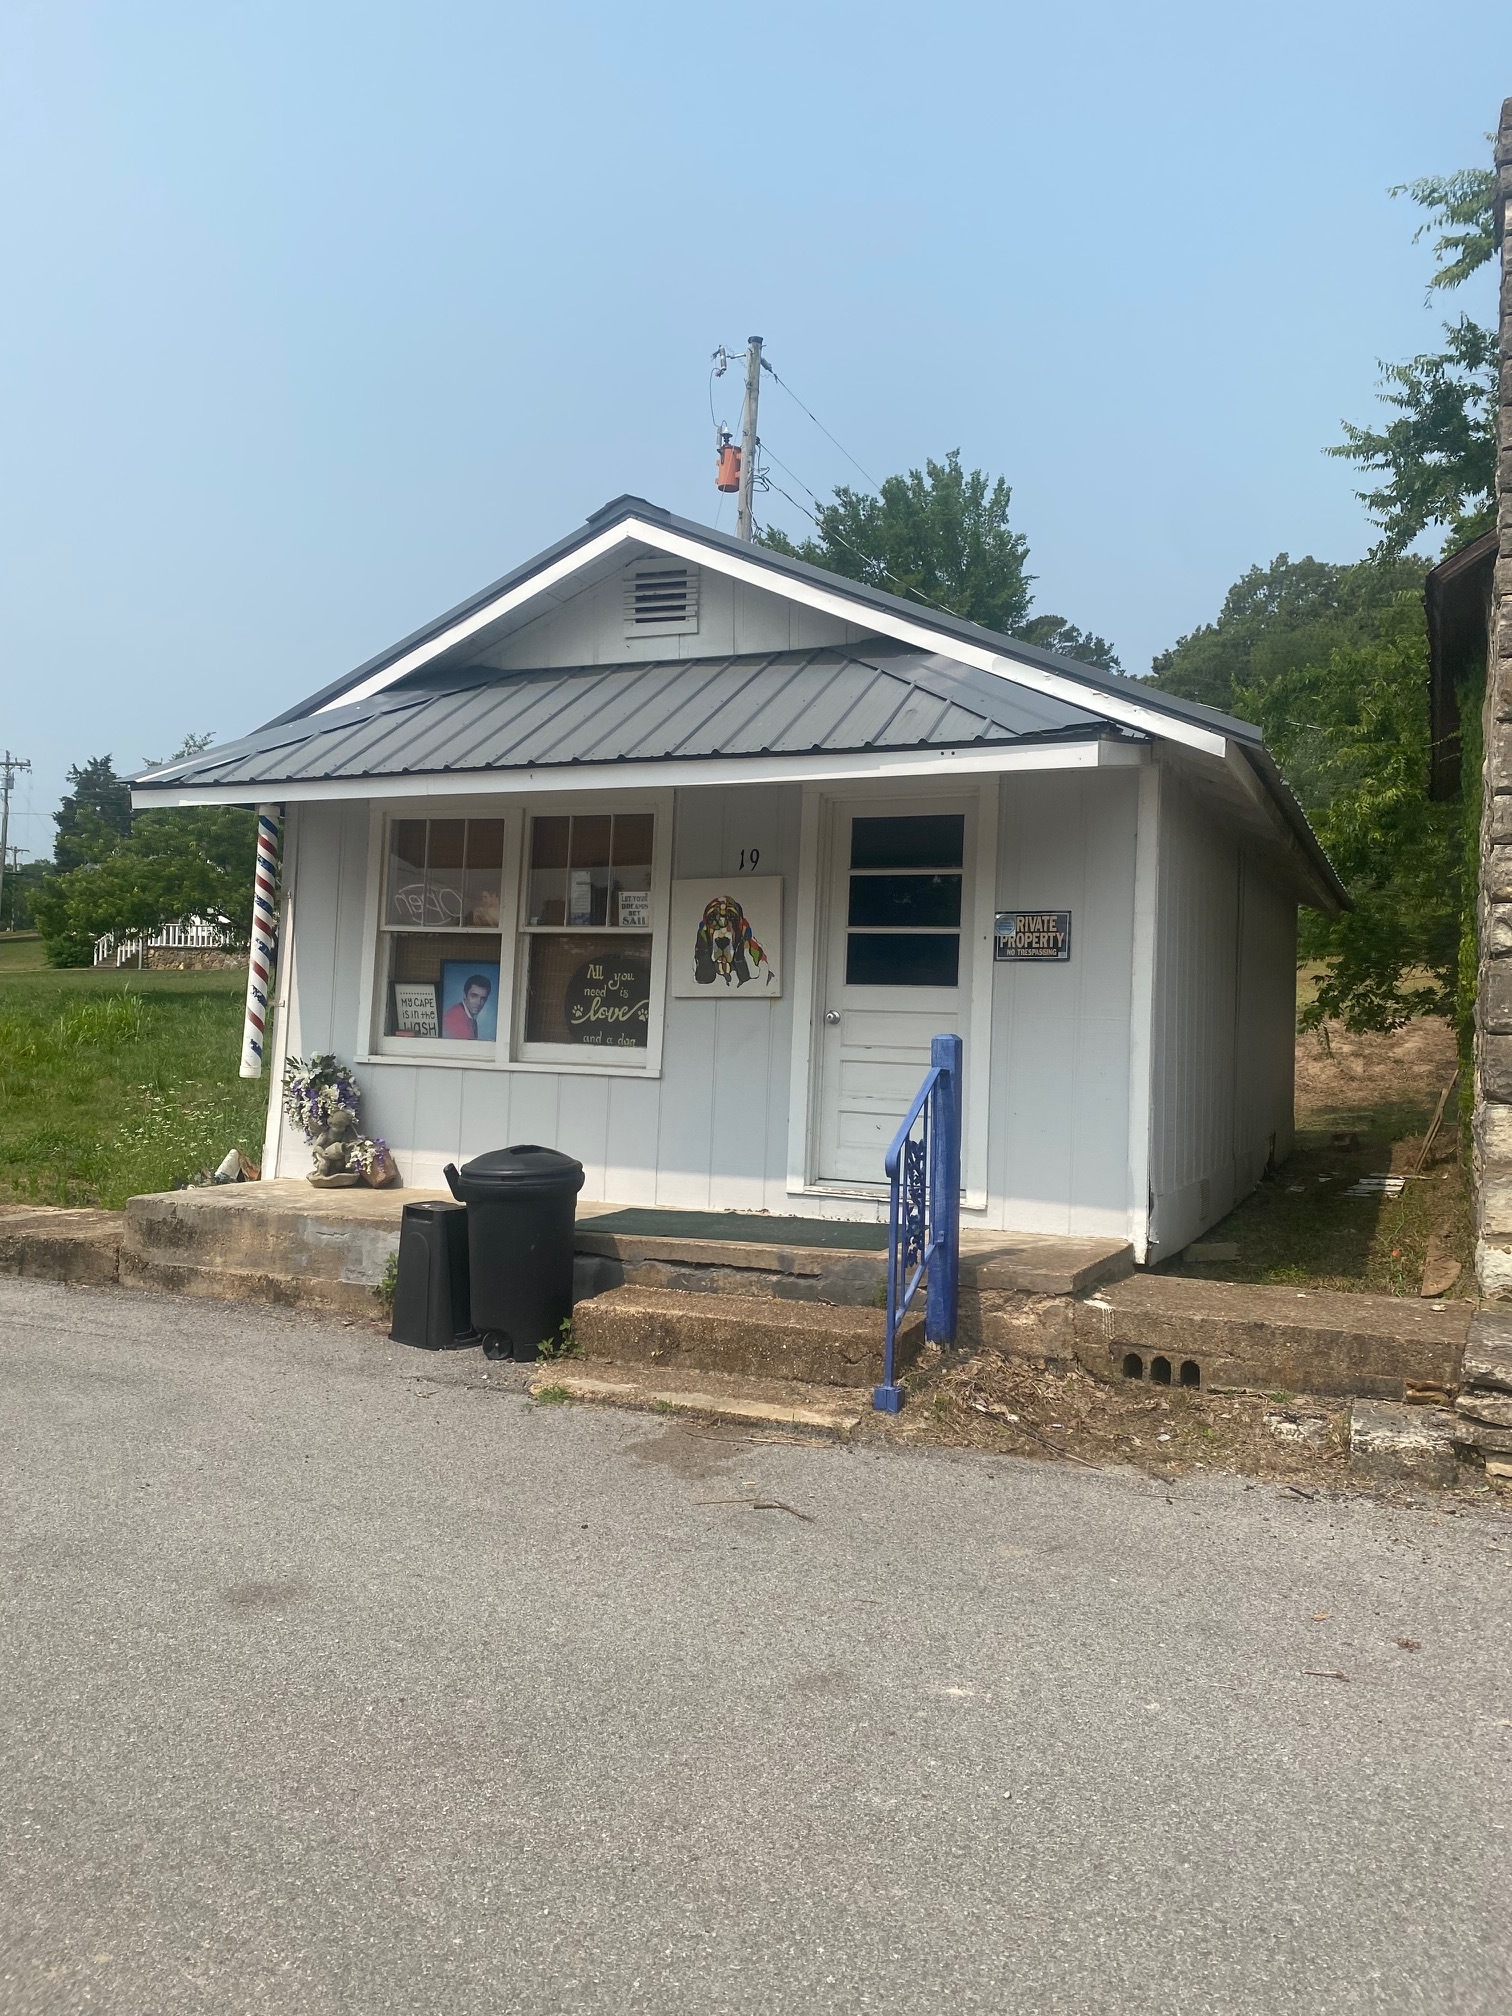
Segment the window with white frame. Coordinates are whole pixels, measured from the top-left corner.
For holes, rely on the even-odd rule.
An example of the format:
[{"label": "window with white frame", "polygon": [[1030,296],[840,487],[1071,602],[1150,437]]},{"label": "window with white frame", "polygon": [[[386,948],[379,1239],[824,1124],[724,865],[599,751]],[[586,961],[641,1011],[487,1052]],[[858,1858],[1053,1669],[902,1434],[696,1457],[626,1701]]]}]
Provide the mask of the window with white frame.
[{"label": "window with white frame", "polygon": [[508,1027],[507,1003],[500,1007],[503,988],[500,913],[505,867],[505,824],[500,818],[392,819],[387,830],[380,964],[383,996],[380,1029],[387,1038],[495,1044],[501,1025]]},{"label": "window with white frame", "polygon": [[586,1062],[593,1052],[647,1052],[652,968],[651,906],[655,816],[645,811],[617,811],[610,813],[540,813],[528,817],[518,970],[522,993],[518,1027],[520,1056]]}]

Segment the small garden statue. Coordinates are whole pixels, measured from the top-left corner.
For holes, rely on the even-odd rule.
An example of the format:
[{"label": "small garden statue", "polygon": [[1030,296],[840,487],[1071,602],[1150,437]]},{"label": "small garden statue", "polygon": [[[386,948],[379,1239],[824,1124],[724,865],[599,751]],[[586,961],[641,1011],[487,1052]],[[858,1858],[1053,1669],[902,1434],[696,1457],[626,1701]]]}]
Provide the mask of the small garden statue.
[{"label": "small garden statue", "polygon": [[396,1181],[399,1174],[384,1141],[363,1136],[359,1127],[360,1091],[354,1074],[333,1055],[325,1054],[306,1059],[290,1058],[284,1070],[284,1110],[311,1146],[315,1165],[307,1180],[318,1187],[350,1187],[362,1182],[378,1188]]}]

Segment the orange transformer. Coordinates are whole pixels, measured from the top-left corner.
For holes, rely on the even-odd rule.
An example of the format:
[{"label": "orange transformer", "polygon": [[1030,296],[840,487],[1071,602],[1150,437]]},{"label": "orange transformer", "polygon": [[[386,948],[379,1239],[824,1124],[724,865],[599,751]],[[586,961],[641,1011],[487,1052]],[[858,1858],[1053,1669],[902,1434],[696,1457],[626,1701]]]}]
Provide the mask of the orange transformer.
[{"label": "orange transformer", "polygon": [[718,448],[716,464],[716,487],[720,492],[735,493],[739,491],[741,472],[741,449],[731,441],[723,441]]}]

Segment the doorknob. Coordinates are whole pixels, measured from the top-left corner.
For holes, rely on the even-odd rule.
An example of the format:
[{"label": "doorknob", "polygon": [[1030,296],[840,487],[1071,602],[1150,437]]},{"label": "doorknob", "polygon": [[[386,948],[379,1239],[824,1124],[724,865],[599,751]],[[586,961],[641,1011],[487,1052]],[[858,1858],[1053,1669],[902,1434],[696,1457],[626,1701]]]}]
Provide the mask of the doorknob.
[{"label": "doorknob", "polygon": [[825,1012],[824,1021],[828,1026],[838,1026],[841,1020],[841,1015],[839,1010],[831,1009]]}]

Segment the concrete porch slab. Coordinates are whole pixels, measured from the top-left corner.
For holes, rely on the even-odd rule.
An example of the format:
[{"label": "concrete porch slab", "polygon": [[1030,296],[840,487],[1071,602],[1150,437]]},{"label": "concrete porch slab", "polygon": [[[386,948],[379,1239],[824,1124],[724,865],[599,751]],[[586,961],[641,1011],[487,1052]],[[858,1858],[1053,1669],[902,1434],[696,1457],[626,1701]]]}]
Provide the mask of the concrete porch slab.
[{"label": "concrete porch slab", "polygon": [[91,1286],[113,1285],[117,1280],[119,1254],[124,1234],[124,1218],[121,1212],[84,1208],[0,1206],[0,1273]]}]

